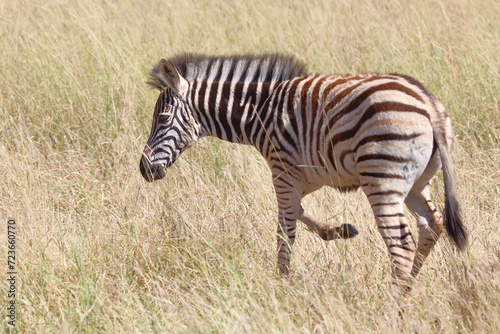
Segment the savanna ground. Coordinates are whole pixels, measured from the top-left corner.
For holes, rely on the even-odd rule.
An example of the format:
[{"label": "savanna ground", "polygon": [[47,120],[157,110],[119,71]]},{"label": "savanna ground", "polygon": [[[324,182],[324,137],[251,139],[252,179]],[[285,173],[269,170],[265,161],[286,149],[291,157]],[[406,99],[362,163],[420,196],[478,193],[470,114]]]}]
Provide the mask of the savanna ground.
[{"label": "savanna ground", "polygon": [[[495,0],[475,1],[371,1],[199,1],[21,0],[0,2],[0,198],[2,275],[1,326],[6,332],[28,332],[260,333],[403,332],[500,333],[500,76],[500,4]],[[307,198],[305,205],[315,216],[335,225],[348,222],[358,227],[361,234],[353,240],[324,242],[300,226],[292,260],[296,278],[286,282],[277,276],[275,248],[276,206],[270,175],[264,160],[252,149],[205,138],[182,156],[162,182],[147,185],[138,171],[139,156],[146,142],[157,94],[145,85],[150,66],[164,56],[186,51],[218,54],[276,52],[290,53],[307,62],[311,71],[329,73],[378,71],[406,73],[420,79],[444,103],[452,119],[457,139],[453,155],[459,178],[459,195],[470,239],[466,252],[457,253],[445,236],[440,240],[403,305],[401,325],[394,325],[394,303],[389,297],[390,272],[384,244],[378,234],[367,200],[361,192],[343,195],[332,189],[323,189]],[[15,328],[7,326],[5,318],[7,303],[7,218],[16,219],[17,281],[16,289],[17,321]],[[434,184],[434,199],[442,206],[443,189],[441,175]]]}]

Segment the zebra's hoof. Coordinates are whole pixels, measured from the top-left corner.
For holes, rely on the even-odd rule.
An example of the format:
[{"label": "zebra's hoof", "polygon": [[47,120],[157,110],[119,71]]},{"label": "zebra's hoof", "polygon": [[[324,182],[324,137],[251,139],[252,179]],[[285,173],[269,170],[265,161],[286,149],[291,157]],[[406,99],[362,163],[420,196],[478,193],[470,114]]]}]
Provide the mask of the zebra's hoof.
[{"label": "zebra's hoof", "polygon": [[341,227],[341,231],[340,236],[345,239],[355,237],[359,233],[358,231],[353,225],[349,224],[342,224]]}]

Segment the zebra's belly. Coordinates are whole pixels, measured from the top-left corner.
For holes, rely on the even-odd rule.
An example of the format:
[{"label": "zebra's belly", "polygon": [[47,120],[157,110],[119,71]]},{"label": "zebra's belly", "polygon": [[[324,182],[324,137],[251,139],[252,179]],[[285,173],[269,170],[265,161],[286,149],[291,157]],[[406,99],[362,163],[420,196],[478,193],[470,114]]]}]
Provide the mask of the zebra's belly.
[{"label": "zebra's belly", "polygon": [[348,191],[356,189],[360,186],[360,182],[359,175],[356,169],[355,153],[344,156],[342,163],[337,161],[333,164],[327,163],[320,167],[316,166],[307,166],[304,171],[306,180],[306,184],[311,184],[310,188],[314,187],[318,188],[322,186],[328,186],[339,189],[341,191]]},{"label": "zebra's belly", "polygon": [[327,186],[335,188],[341,191],[349,191],[357,189],[360,185],[359,177],[353,175],[349,177],[341,177],[337,175],[320,175],[322,176],[308,177],[305,184],[311,184],[310,188],[315,188],[317,189],[323,186]]}]

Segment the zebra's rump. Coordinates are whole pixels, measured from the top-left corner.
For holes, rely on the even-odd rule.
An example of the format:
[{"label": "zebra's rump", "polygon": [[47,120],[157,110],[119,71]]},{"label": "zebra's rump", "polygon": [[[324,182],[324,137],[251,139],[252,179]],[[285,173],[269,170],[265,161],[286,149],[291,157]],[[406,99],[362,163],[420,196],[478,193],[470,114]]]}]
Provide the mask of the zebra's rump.
[{"label": "zebra's rump", "polygon": [[301,167],[303,173],[309,181],[319,182],[343,189],[352,189],[360,185],[360,177],[373,175],[389,179],[403,179],[416,177],[414,171],[424,169],[429,160],[433,145],[433,129],[431,122],[436,118],[435,98],[420,84],[413,79],[397,75],[364,74],[351,76],[341,75],[315,75],[304,78],[295,78],[283,84],[283,88],[274,92],[280,95],[277,100],[283,100],[283,107],[276,109],[275,121],[277,141],[287,153],[295,158],[292,164]]}]

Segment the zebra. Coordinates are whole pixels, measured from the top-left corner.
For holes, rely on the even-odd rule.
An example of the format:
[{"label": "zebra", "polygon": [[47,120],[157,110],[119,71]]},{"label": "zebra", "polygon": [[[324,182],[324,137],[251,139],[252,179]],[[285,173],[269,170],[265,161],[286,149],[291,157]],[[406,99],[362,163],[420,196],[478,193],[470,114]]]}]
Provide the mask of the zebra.
[{"label": "zebra", "polygon": [[[168,60],[164,58],[151,70],[149,85],[160,92],[155,106],[150,135],[140,159],[140,172],[148,182],[164,178],[166,171],[186,149],[194,145],[200,137],[213,136],[226,141],[254,146],[266,160],[272,173],[278,208],[277,246],[279,274],[286,277],[290,274],[290,254],[295,240],[297,219],[325,240],[354,237],[359,233],[354,226],[347,224],[331,227],[317,220],[303,208],[301,201],[303,197],[327,185],[343,192],[362,189],[368,199],[380,234],[388,249],[394,284],[406,291],[445,228],[459,250],[466,248],[467,233],[462,221],[455,189],[455,174],[450,153],[453,138],[450,119],[443,106],[431,92],[414,78],[399,74],[380,74],[376,73],[327,75],[308,73],[305,63],[294,57],[280,54],[213,56],[198,54],[180,54]],[[444,216],[439,212],[430,198],[430,182],[441,168],[443,172],[445,195]],[[404,204],[417,219],[418,243],[413,238],[403,210]]]}]

